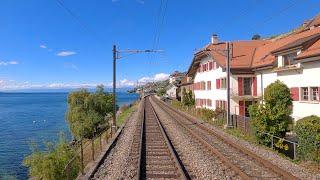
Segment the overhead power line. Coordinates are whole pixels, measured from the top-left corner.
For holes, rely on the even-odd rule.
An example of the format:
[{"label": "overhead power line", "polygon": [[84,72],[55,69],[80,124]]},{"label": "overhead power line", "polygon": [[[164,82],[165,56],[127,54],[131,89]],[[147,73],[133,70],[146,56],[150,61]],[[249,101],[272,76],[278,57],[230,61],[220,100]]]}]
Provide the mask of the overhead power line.
[{"label": "overhead power line", "polygon": [[101,38],[98,38],[100,37],[89,28],[89,27],[79,16],[66,6],[62,0],[55,0],[59,6],[69,14],[72,18],[74,20],[79,24],[82,29],[92,36],[98,41],[102,43],[103,42]]}]

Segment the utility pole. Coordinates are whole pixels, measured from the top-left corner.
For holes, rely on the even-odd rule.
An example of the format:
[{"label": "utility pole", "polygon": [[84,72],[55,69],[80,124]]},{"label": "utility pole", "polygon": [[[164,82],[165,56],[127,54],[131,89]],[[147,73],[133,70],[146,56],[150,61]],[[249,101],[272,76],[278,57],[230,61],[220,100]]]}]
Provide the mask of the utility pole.
[{"label": "utility pole", "polygon": [[147,53],[164,52],[161,50],[117,50],[117,49],[116,45],[113,45],[113,118],[111,131],[111,135],[112,137],[113,131],[115,133],[117,129],[116,122],[116,111],[117,113],[116,104],[116,62],[117,60],[122,58],[120,55],[120,53],[134,54],[143,53]]},{"label": "utility pole", "polygon": [[113,134],[113,130],[115,133],[117,128],[116,123],[116,64],[117,54],[116,45],[113,45],[113,120],[111,131],[111,135]]},{"label": "utility pole", "polygon": [[230,65],[231,57],[230,46],[230,42],[227,42],[226,44],[227,60],[226,58],[227,62],[226,64],[227,64],[226,72],[227,70],[227,128],[233,128],[233,124],[230,114]]}]

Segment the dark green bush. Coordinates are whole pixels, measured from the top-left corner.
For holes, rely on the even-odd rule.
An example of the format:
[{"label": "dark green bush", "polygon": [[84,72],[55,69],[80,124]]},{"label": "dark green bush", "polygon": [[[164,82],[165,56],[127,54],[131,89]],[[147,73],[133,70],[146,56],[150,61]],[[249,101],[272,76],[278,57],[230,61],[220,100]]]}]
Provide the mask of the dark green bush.
[{"label": "dark green bush", "polygon": [[296,134],[297,134],[299,146],[298,147],[298,157],[304,160],[308,160],[313,161],[320,163],[320,117],[316,116],[309,116],[299,120],[298,119],[295,129]]},{"label": "dark green bush", "polygon": [[255,105],[249,106],[249,111],[251,119],[251,126],[257,138],[262,141],[266,145],[270,143],[270,138],[260,132],[268,133],[280,137],[284,137],[288,129],[288,125],[291,120],[290,116],[292,112],[292,101],[291,97],[290,90],[285,84],[277,80],[276,82],[270,84],[266,89],[264,95],[264,104]]}]

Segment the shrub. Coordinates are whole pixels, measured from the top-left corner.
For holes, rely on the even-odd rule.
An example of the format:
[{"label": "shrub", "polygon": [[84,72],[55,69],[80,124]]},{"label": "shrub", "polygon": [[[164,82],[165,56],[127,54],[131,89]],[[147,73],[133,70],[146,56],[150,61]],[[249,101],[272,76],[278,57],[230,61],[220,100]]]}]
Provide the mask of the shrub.
[{"label": "shrub", "polygon": [[257,105],[253,105],[249,107],[249,111],[251,119],[251,125],[257,138],[263,141],[264,144],[270,144],[270,138],[260,132],[268,133],[280,137],[284,137],[287,131],[289,122],[292,120],[290,116],[292,112],[292,101],[290,91],[288,87],[283,83],[277,80],[277,81],[269,85],[266,89],[264,95],[264,104]]},{"label": "shrub", "polygon": [[75,92],[70,93],[68,99],[68,110],[66,116],[72,133],[77,139],[84,138],[92,138],[95,132],[98,132],[101,125],[106,124],[105,117],[113,111],[113,97],[111,94],[104,92],[103,86],[98,86],[95,93],[90,93],[86,90],[82,90]]},{"label": "shrub", "polygon": [[[46,147],[46,151],[39,151],[35,143],[32,147],[32,154],[25,158],[23,164],[27,167],[29,167],[29,174],[32,178],[39,179],[54,180],[63,179],[67,178],[65,171],[64,171],[67,164],[76,154],[76,153],[69,145],[66,141],[62,135],[57,145],[55,146],[51,143],[47,143]],[[74,161],[76,162],[71,167],[71,176],[74,180],[77,175],[79,170],[79,166],[78,161]]]},{"label": "shrub", "polygon": [[299,146],[298,147],[298,157],[304,160],[309,160],[314,161],[318,163],[320,163],[320,117],[316,116],[309,116],[299,120],[298,119],[295,129],[296,134],[297,134]]}]

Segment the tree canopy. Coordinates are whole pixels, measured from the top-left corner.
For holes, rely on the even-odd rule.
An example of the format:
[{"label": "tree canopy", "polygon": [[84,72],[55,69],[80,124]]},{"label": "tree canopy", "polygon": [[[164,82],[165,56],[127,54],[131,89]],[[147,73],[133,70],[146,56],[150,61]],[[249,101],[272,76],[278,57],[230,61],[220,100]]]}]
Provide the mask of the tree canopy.
[{"label": "tree canopy", "polygon": [[287,132],[289,122],[292,120],[290,116],[292,112],[292,100],[289,88],[283,83],[278,80],[276,82],[272,83],[265,89],[264,96],[264,103],[259,105],[254,105],[249,107],[250,116],[252,119],[252,124],[257,136],[261,139],[263,139],[267,142],[269,141],[264,135],[259,133],[262,132],[269,133],[280,137],[284,137],[286,130]]},{"label": "tree canopy", "polygon": [[101,85],[97,87],[96,92],[91,93],[84,89],[74,92],[70,93],[68,99],[68,110],[66,115],[72,134],[77,138],[92,138],[95,132],[103,125],[107,124],[105,117],[110,113],[112,113],[113,107],[112,103],[113,97],[111,94],[104,92],[104,87]]}]

